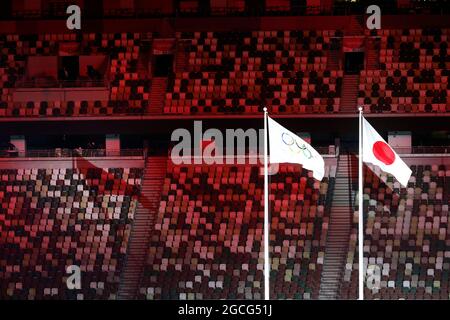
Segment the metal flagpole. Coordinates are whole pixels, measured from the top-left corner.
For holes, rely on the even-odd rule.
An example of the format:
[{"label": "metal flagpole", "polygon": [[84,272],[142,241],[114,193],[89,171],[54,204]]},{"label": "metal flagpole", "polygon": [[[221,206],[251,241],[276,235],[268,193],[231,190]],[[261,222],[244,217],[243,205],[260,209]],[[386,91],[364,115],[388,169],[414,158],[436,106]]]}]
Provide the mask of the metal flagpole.
[{"label": "metal flagpole", "polygon": [[264,169],[264,296],[265,300],[270,300],[270,285],[269,281],[270,277],[269,242],[269,220],[268,181],[268,120],[268,116],[267,109],[268,108],[264,107]]},{"label": "metal flagpole", "polygon": [[358,179],[359,183],[358,192],[358,208],[359,212],[358,221],[358,245],[359,267],[359,296],[358,300],[364,300],[364,257],[363,246],[364,236],[363,231],[364,227],[363,214],[363,158],[362,125],[363,109],[360,105],[358,108],[359,112],[359,155],[358,159],[359,165]]}]

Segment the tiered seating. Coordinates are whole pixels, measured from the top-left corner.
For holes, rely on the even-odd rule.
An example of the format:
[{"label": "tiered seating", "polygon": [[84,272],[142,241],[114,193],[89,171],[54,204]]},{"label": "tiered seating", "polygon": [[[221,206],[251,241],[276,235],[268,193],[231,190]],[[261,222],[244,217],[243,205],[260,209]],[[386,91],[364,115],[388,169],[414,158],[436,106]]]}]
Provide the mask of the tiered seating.
[{"label": "tiered seating", "polygon": [[22,117],[29,116],[70,116],[74,115],[78,116],[89,115],[101,115],[118,113],[116,109],[109,105],[108,101],[103,101],[97,100],[95,101],[43,101],[39,102],[35,101],[21,102],[11,102],[7,103],[8,109],[0,109],[0,116],[18,116]]},{"label": "tiered seating", "polygon": [[[140,292],[140,298],[153,299],[262,299],[264,290],[263,214],[263,178],[260,174],[258,166],[245,165],[193,166],[180,166],[170,165],[164,184],[159,214],[149,248],[148,259]],[[320,278],[334,177],[328,177],[321,183],[314,180],[310,174],[294,165],[281,165],[279,174],[270,177],[271,233],[270,239],[271,263],[271,298],[313,299],[318,296]]]},{"label": "tiered seating", "polygon": [[145,79],[139,79],[139,75],[137,71],[140,45],[140,33],[123,33],[121,34],[102,34],[102,46],[108,46],[111,59],[110,73],[111,83],[111,100],[108,106],[113,107],[120,113],[144,113],[148,107],[149,97],[150,81]]},{"label": "tiered seating", "polygon": [[[0,58],[0,86],[2,98],[0,104],[0,116],[51,116],[137,114],[142,114],[148,109],[149,101],[150,79],[140,79],[137,71],[140,43],[140,33],[108,33],[102,34],[88,33],[86,34],[51,34],[29,35],[7,35],[0,39],[2,46]],[[111,81],[110,101],[44,101],[12,102],[11,90],[15,85],[17,80],[21,79],[25,74],[26,57],[34,55],[58,55],[58,45],[63,41],[80,42],[81,54],[88,55],[102,54],[110,57],[110,68],[108,77]],[[55,79],[45,79],[45,87],[60,87]],[[94,82],[87,79],[81,79],[85,85],[91,86]],[[81,80],[76,83],[81,84]]]},{"label": "tiered seating", "polygon": [[335,112],[339,110],[342,76],[342,71],[326,70],[328,48],[338,45],[330,39],[335,35],[335,31],[264,31],[242,32],[208,32],[178,33],[176,37],[189,40],[191,44],[186,50],[189,57],[188,71],[175,73],[170,80],[167,90],[164,112],[184,114],[195,113],[229,113],[258,112],[262,104],[268,105],[274,113],[325,112]]},{"label": "tiered seating", "polygon": [[381,39],[380,59],[381,65],[381,70],[362,70],[360,80],[358,104],[365,105],[365,112],[450,112],[450,104],[447,99],[450,89],[448,78],[450,74],[450,48],[448,48],[448,37],[450,29],[409,29],[404,30],[381,30],[377,32]]},{"label": "tiered seating", "polygon": [[[130,229],[142,174],[142,169],[125,169],[111,168],[103,169],[28,169],[0,170],[0,279],[0,299],[108,299],[115,298],[118,286],[119,277],[124,261]],[[67,276],[66,267],[73,265],[81,267],[81,280],[82,288],[78,290],[68,290],[66,282]]]},{"label": "tiered seating", "polygon": [[109,75],[111,90],[109,101],[104,101],[94,102],[94,114],[141,114],[145,112],[149,104],[149,91],[151,84],[150,80],[146,79],[140,79],[138,71],[138,63],[141,37],[139,33],[108,33],[100,34],[91,33],[83,35],[83,42],[84,54],[102,53],[110,57],[110,66]]},{"label": "tiered seating", "polygon": [[274,299],[318,299],[322,267],[324,259],[331,204],[331,199],[334,187],[335,168],[330,169],[322,182],[313,179],[311,172],[302,172],[298,166],[280,166],[280,172],[270,178],[271,222],[271,294]]},{"label": "tiered seating", "polygon": [[[68,41],[78,41],[78,34],[30,34],[24,35],[12,34],[0,35],[0,42],[3,42],[1,59],[8,62],[15,76],[11,79],[9,85],[14,88],[15,82],[26,75],[26,69],[25,69],[27,57],[32,56],[54,56],[58,55],[58,50],[59,42]],[[55,83],[56,79],[54,78],[47,78],[46,81]],[[39,79],[43,81],[45,79]]]},{"label": "tiered seating", "polygon": [[381,274],[380,288],[365,289],[365,297],[373,299],[449,299],[450,243],[448,221],[450,198],[450,167],[442,165],[431,164],[425,165],[412,166],[413,174],[406,188],[400,188],[400,184],[381,172],[381,181],[368,169],[365,174],[364,191],[364,209],[366,217],[365,227],[364,258],[365,265],[372,265],[380,270]]},{"label": "tiered seating", "polygon": [[11,101],[12,95],[12,91],[19,76],[25,72],[25,53],[20,51],[17,46],[21,42],[18,35],[0,35],[0,91],[1,96],[0,103],[0,117],[4,112],[5,114],[8,107],[8,102]]}]

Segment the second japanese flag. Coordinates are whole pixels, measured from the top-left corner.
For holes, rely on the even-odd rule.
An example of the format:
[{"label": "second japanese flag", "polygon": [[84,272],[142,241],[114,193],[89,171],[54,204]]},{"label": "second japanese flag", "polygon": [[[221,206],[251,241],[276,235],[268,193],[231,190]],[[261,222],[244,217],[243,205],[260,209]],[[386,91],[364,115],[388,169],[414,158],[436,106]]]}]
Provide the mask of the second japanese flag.
[{"label": "second japanese flag", "polygon": [[363,162],[370,163],[379,166],[381,170],[391,174],[405,187],[406,187],[412,172],[409,167],[385,141],[378,133],[368,122],[364,117],[363,120],[363,159],[362,157]]}]

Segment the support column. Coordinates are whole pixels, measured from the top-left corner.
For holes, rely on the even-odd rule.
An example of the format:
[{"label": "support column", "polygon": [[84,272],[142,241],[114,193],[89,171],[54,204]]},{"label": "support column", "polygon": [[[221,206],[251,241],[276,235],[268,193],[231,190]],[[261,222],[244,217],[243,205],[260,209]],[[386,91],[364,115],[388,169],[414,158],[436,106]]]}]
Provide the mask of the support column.
[{"label": "support column", "polygon": [[15,135],[10,137],[10,143],[14,145],[18,150],[18,156],[21,157],[25,156],[26,150],[26,145],[25,136],[21,135]]},{"label": "support column", "polygon": [[121,147],[120,142],[120,135],[116,134],[107,134],[106,137],[105,146],[106,156],[119,156],[120,154]]},{"label": "support column", "polygon": [[408,154],[412,152],[412,135],[411,131],[393,131],[388,133],[388,144],[393,147],[396,151],[398,153]]}]

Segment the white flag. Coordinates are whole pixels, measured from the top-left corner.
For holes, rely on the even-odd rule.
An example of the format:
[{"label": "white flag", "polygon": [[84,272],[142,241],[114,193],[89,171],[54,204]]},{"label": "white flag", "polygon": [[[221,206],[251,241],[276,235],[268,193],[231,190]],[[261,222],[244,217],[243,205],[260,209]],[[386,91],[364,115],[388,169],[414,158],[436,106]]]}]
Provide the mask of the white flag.
[{"label": "white flag", "polygon": [[321,155],[306,142],[295,134],[285,128],[269,117],[268,118],[268,130],[269,132],[270,154],[269,158],[271,163],[292,163],[301,164],[305,169],[312,170],[314,178],[321,181],[323,179],[325,171],[325,165],[324,160]]},{"label": "white flag", "polygon": [[397,154],[368,122],[364,117],[362,118],[363,124],[363,162],[370,163],[379,166],[381,170],[391,174],[406,188],[410,177],[412,173],[411,169],[402,160]]}]

